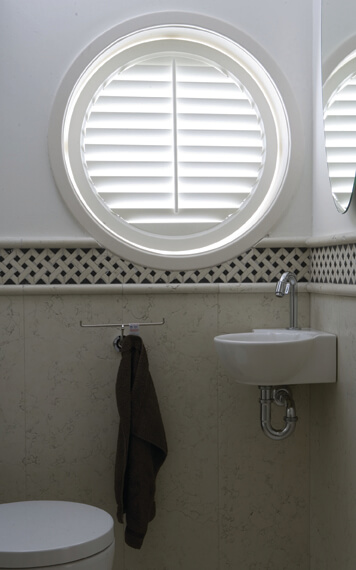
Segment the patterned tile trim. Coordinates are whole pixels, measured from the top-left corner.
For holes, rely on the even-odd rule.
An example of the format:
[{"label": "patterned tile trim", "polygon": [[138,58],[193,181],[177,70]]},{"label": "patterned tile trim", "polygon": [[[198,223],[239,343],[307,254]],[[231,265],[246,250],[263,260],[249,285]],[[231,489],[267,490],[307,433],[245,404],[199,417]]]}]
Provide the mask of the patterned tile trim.
[{"label": "patterned tile trim", "polygon": [[155,270],[134,265],[117,257],[106,249],[78,248],[29,248],[25,249],[16,248],[12,249],[0,249],[0,285],[35,285],[136,284],[221,283],[265,283],[276,282],[283,271],[292,271],[297,275],[298,281],[309,282],[310,249],[306,248],[254,248],[226,263],[208,269],[191,271],[169,271]]},{"label": "patterned tile trim", "polygon": [[344,244],[332,246],[311,249],[311,283],[317,283],[352,285],[356,285],[356,244]]}]

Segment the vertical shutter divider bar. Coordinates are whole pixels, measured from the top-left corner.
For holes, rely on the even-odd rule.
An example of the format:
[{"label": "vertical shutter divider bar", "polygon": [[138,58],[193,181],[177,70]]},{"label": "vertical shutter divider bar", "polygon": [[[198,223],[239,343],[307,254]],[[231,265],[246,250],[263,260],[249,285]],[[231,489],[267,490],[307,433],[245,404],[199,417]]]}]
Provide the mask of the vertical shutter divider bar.
[{"label": "vertical shutter divider bar", "polygon": [[179,210],[178,197],[178,160],[177,153],[178,155],[177,140],[177,110],[176,87],[176,61],[173,57],[172,64],[172,95],[173,129],[173,168],[174,190],[174,213],[178,214]]}]

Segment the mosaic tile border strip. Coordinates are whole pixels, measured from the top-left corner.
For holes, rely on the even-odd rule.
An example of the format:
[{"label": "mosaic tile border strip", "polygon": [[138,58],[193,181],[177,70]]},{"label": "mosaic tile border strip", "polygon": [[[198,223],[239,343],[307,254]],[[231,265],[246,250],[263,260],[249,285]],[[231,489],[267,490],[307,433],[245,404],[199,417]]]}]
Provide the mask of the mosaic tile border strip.
[{"label": "mosaic tile border strip", "polygon": [[310,283],[356,285],[356,244],[343,244],[339,245],[313,248],[311,251]]},{"label": "mosaic tile border strip", "polygon": [[249,283],[267,283],[276,282],[283,271],[293,271],[300,282],[309,282],[310,250],[306,248],[280,247],[278,248],[254,248],[226,263],[203,270],[179,271],[163,271],[137,266],[119,258],[107,250],[98,248],[24,248],[0,249],[0,285],[93,285],[116,284],[156,284]]}]

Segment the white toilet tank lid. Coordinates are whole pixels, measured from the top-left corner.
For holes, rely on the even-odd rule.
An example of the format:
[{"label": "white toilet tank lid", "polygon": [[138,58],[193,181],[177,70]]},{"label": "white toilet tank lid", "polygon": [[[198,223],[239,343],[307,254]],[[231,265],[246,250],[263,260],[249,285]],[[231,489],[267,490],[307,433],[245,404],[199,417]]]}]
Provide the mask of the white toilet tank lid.
[{"label": "white toilet tank lid", "polygon": [[29,568],[64,564],[94,555],[107,548],[114,541],[113,520],[109,514],[101,509],[80,503],[61,501],[27,501],[0,504],[0,568]]}]

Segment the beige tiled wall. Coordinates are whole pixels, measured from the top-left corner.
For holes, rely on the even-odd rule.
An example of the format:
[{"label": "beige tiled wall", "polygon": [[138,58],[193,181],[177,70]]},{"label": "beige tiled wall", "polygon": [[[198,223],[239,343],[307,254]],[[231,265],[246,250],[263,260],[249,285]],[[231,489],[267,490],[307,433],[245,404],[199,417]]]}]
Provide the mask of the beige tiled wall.
[{"label": "beige tiled wall", "polygon": [[[205,293],[165,294],[0,296],[0,416],[1,420],[0,457],[1,480],[0,497],[1,502],[28,499],[62,499],[86,502],[103,508],[115,515],[113,476],[118,420],[115,399],[115,382],[120,356],[113,348],[112,341],[117,333],[114,329],[81,329],[78,322],[158,321],[164,316],[165,326],[141,328],[167,434],[169,454],[157,480],[157,517],[151,524],[141,552],[124,546],[122,525],[117,525],[117,568],[128,570],[224,570],[240,568],[244,570],[305,570],[309,569],[308,438],[309,430],[308,387],[300,387],[294,391],[299,419],[295,435],[281,443],[268,440],[259,427],[259,389],[240,385],[226,376],[215,356],[213,337],[219,332],[248,330],[253,327],[284,326],[288,321],[288,299],[278,299],[269,293]],[[309,311],[308,296],[300,294],[300,324],[307,327]]]},{"label": "beige tiled wall", "polygon": [[354,570],[356,566],[356,434],[356,381],[355,377],[356,363],[356,297],[320,295],[311,295],[311,317],[313,326],[336,334],[338,338],[338,376],[336,385],[312,386],[311,391],[311,570]]}]

